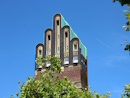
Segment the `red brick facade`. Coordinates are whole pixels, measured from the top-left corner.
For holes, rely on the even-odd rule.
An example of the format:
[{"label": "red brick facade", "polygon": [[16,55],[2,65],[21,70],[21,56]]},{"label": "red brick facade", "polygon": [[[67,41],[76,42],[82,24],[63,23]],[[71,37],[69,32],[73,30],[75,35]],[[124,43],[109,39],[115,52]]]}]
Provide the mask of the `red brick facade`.
[{"label": "red brick facade", "polygon": [[[69,80],[72,82],[74,82],[76,87],[78,88],[87,87],[87,74],[85,70],[80,66],[82,65],[76,65],[78,66],[74,66],[64,67],[64,68],[61,73],[62,74],[59,74],[59,78],[62,79],[66,76],[68,79]],[[39,79],[40,77],[40,72],[42,71],[38,71],[34,74],[36,75],[36,79]],[[54,77],[56,77],[58,74],[56,73],[54,73]],[[43,73],[44,75],[44,72]]]}]

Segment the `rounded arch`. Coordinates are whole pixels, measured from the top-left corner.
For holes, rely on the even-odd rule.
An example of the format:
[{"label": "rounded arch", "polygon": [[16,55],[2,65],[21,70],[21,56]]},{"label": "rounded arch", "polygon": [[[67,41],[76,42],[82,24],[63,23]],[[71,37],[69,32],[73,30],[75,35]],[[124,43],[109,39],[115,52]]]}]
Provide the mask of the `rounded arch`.
[{"label": "rounded arch", "polygon": [[52,38],[52,34],[53,30],[49,28],[45,30],[44,38],[44,42],[45,48],[46,56],[51,55],[51,46]]},{"label": "rounded arch", "polygon": [[73,45],[72,50],[74,51],[78,51],[79,49],[79,39],[78,38],[74,38],[70,41],[72,42],[72,47]]},{"label": "rounded arch", "polygon": [[35,55],[36,58],[41,56],[42,58],[43,56],[44,45],[41,43],[40,43],[36,45],[36,54],[35,52],[36,57]]}]

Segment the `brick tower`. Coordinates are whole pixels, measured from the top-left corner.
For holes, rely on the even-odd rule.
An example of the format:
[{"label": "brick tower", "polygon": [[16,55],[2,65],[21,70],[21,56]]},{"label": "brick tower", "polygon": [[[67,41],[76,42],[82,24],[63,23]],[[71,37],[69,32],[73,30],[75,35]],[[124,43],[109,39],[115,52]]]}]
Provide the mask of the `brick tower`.
[{"label": "brick tower", "polygon": [[[58,14],[55,14],[53,18],[53,29],[49,28],[45,30],[44,35],[44,44],[40,43],[36,45],[35,59],[40,56],[44,57],[43,58],[47,56],[55,56],[60,59],[62,60],[61,66],[62,72],[59,77],[61,78],[62,80],[65,75],[70,81],[74,82],[76,87],[82,89],[83,89],[88,86],[87,63],[87,50],[85,46],[83,45],[81,41],[78,37],[74,32],[67,22],[65,20],[62,15]],[[35,75],[38,80],[40,76],[40,72],[44,72],[45,68],[51,66],[50,63],[49,63],[42,67],[40,65],[39,70],[36,70],[36,66],[37,66],[35,63]]]}]

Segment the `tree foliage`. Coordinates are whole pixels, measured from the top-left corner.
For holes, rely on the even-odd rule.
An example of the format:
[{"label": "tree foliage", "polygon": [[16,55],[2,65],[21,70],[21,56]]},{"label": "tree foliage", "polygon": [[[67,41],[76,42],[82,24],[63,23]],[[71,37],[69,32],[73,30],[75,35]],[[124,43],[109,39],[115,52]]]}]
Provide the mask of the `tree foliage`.
[{"label": "tree foliage", "polygon": [[[51,62],[51,66],[46,71],[44,75],[41,72],[40,79],[41,80],[36,80],[36,78],[28,78],[26,82],[27,83],[20,83],[20,93],[21,94],[17,93],[14,95],[20,98],[109,98],[110,96],[110,94],[109,93],[101,95],[95,92],[91,92],[88,88],[85,88],[85,90],[82,90],[75,87],[74,83],[70,82],[67,78],[68,77],[64,77],[64,79],[62,80],[59,79],[59,77],[58,75],[55,79],[53,76],[53,73],[56,72],[60,74],[61,70],[60,70],[59,66],[61,62],[62,61],[58,60],[56,57],[53,57],[49,58],[44,58],[46,59],[41,58],[37,58],[36,61],[37,63],[40,59],[42,65],[45,66],[44,62],[42,61]],[[13,96],[9,97],[12,98],[13,98]]]},{"label": "tree foliage", "polygon": [[47,70],[50,70],[54,72],[55,71],[59,73],[61,72],[61,67],[60,69],[61,65],[61,60],[58,59],[54,56],[50,57],[46,57],[44,58],[40,57],[36,58],[35,63],[36,61],[37,67],[38,70],[39,66],[45,66],[47,63],[51,63],[51,66],[48,67]]},{"label": "tree foliage", "polygon": [[128,50],[130,53],[130,44],[128,44],[127,46],[126,44],[125,50]]},{"label": "tree foliage", "polygon": [[130,84],[126,84],[128,85],[125,85],[125,92],[123,93],[121,98],[130,98]]},{"label": "tree foliage", "polygon": [[[113,2],[118,1],[122,6],[127,5],[128,6],[128,10],[124,10],[125,14],[123,15],[126,17],[127,23],[126,21],[125,25],[123,25],[124,30],[127,32],[130,30],[130,0],[113,0]],[[124,50],[128,50],[130,53],[130,44],[127,44]]]},{"label": "tree foliage", "polygon": [[113,2],[117,1],[121,3],[119,4],[123,5],[121,6],[128,5],[130,4],[130,0],[113,0]]},{"label": "tree foliage", "polygon": [[127,20],[126,25],[123,26],[123,27],[126,32],[129,31],[130,27],[130,8],[128,6],[128,10],[125,10],[125,12],[124,16],[125,16]]}]

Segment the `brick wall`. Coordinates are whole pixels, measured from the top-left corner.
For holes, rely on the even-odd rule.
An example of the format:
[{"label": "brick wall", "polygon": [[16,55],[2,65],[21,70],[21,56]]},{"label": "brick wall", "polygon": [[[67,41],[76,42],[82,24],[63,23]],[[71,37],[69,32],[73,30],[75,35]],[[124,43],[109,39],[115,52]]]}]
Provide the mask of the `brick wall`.
[{"label": "brick wall", "polygon": [[[87,76],[86,71],[80,66],[82,65],[76,65],[78,66],[74,66],[62,67],[62,71],[60,75],[59,73],[59,78],[62,79],[66,76],[68,79],[69,80],[72,82],[74,82],[77,88],[82,88],[82,86],[85,87],[87,86]],[[38,73],[34,75],[36,75],[36,77],[37,80],[40,79],[40,71],[39,71],[35,73]],[[54,73],[54,77],[57,77],[58,74],[56,73]],[[44,72],[43,73],[44,75]]]}]

